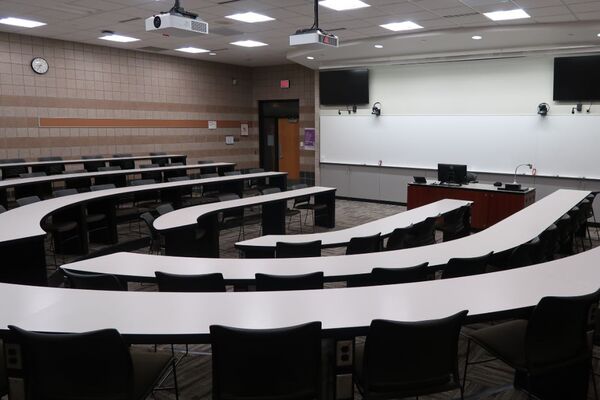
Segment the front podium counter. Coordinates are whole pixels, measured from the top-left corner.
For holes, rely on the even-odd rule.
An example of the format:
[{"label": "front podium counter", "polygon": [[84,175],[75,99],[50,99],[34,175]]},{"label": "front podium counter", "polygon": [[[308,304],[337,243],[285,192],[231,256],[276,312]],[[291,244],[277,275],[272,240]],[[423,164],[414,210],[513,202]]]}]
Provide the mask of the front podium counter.
[{"label": "front podium counter", "polygon": [[411,183],[408,185],[407,206],[408,210],[443,199],[452,199],[472,201],[471,212],[471,227],[475,230],[481,230],[489,227],[535,202],[535,189],[531,188],[521,191],[504,190],[489,184],[472,183],[467,185],[453,186],[428,183],[424,184]]}]

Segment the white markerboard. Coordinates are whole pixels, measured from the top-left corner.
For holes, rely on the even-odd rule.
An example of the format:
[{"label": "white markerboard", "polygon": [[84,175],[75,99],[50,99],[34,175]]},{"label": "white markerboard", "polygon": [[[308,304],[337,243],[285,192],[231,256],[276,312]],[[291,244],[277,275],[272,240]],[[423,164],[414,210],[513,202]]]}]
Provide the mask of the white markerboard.
[{"label": "white markerboard", "polygon": [[381,116],[363,115],[353,116],[325,115],[320,118],[321,162],[376,165],[381,161],[383,166],[436,169],[438,163],[467,164],[469,170],[494,173],[513,173],[516,165],[522,163],[533,163],[538,175],[547,176],[600,178],[600,116],[580,115],[546,116],[500,116],[478,115],[444,116]]}]

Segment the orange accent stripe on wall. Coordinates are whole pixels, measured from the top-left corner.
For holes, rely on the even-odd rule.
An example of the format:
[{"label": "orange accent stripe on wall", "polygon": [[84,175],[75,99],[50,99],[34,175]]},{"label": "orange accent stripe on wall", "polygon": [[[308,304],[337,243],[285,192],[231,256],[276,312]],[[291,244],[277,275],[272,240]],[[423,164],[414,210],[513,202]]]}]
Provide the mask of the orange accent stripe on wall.
[{"label": "orange accent stripe on wall", "polygon": [[[101,119],[79,118],[39,118],[39,127],[51,128],[54,127],[70,127],[93,128],[107,128],[105,127],[116,128],[124,127],[131,128],[208,128],[208,120],[175,120],[153,119]],[[223,120],[217,122],[217,128],[239,128],[241,123],[249,123],[250,126],[254,126],[253,122],[245,121],[237,121]]]}]

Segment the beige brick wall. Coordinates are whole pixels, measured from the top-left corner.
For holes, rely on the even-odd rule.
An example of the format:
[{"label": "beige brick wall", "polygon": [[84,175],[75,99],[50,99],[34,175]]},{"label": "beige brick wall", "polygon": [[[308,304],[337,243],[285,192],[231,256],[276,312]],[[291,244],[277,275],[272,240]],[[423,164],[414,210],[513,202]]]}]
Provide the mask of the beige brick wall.
[{"label": "beige brick wall", "polygon": [[[188,154],[191,163],[201,158],[237,162],[239,168],[258,166],[258,134],[256,126],[257,112],[252,98],[253,78],[252,69],[242,67],[119,49],[5,33],[0,33],[0,158],[20,157],[30,159],[46,155],[58,155],[68,158],[75,158],[82,155],[124,153],[145,154],[151,151],[163,151]],[[30,62],[35,55],[46,58],[50,66],[48,74],[39,76],[30,69]],[[250,122],[250,136],[240,138],[240,123]],[[40,127],[40,120],[60,122],[58,127]],[[207,120],[217,120],[220,127],[216,130],[207,130]],[[224,144],[226,135],[235,135],[236,142],[232,147]],[[152,120],[143,124],[136,121]],[[236,85],[231,84],[234,77],[237,81]]]}]

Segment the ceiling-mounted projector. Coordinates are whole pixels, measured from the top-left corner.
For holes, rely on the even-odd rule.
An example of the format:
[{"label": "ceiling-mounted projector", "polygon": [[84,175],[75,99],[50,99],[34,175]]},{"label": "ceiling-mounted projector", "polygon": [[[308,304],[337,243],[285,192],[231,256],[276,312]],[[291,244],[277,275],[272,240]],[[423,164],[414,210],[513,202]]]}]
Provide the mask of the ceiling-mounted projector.
[{"label": "ceiling-mounted projector", "polygon": [[208,34],[209,30],[208,23],[199,19],[197,14],[186,11],[179,5],[179,0],[175,0],[175,4],[170,11],[150,17],[145,20],[145,27],[147,32],[156,32],[168,36],[189,36],[195,34]]},{"label": "ceiling-mounted projector", "polygon": [[327,32],[319,28],[319,17],[318,6],[319,8],[318,0],[314,0],[314,21],[313,26],[307,29],[299,29],[294,34],[289,37],[290,46],[305,45],[324,45],[334,47],[338,47],[339,43],[339,38],[333,34]]},{"label": "ceiling-mounted projector", "polygon": [[313,44],[320,44],[334,47],[338,47],[339,40],[338,37],[330,33],[325,32],[319,29],[310,29],[306,30],[299,30],[294,34],[289,37],[290,46]]}]

